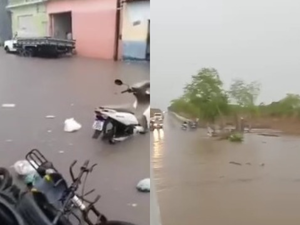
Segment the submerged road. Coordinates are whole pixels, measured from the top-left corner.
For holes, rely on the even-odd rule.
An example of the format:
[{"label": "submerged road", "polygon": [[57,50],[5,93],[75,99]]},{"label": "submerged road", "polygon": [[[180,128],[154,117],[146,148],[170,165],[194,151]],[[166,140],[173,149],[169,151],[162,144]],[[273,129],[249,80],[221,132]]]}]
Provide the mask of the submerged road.
[{"label": "submerged road", "polygon": [[171,115],[167,115],[165,121],[165,130],[160,132],[153,132],[151,139],[153,146],[153,165],[162,221],[162,225],[180,225],[184,224],[195,225],[203,224],[216,225],[231,225],[235,224],[252,225],[280,225],[285,224],[296,225],[300,223],[300,139],[296,137],[265,137],[254,134],[246,135],[244,144],[236,144],[225,141],[214,141],[206,137],[205,131],[187,132],[180,130],[180,123]]},{"label": "submerged road", "polygon": [[[149,147],[149,135],[141,136],[116,145],[111,146],[91,138],[93,132],[91,126],[94,118],[93,109],[102,104],[112,104],[133,102],[134,98],[128,94],[119,95],[122,88],[114,86],[113,79],[120,78],[129,83],[149,79],[149,64],[132,64],[77,58],[46,59],[30,58],[24,58],[13,55],[6,55],[0,48],[0,106],[5,103],[16,104],[14,108],[0,108],[0,166],[10,166],[16,161],[23,158],[28,151],[34,148],[39,149],[48,159],[53,161],[56,167],[68,176],[68,167],[73,160],[78,159],[78,165],[88,158],[98,165],[88,179],[87,191],[93,188],[102,196],[98,204],[99,208],[108,218],[128,221],[141,225],[149,225],[150,215],[150,194],[138,193],[135,188],[136,184],[141,180],[150,176],[149,162],[150,156]],[[63,128],[65,119],[74,117],[82,125],[82,129],[75,133],[64,133]],[[55,119],[46,119],[46,115],[54,115]]]}]

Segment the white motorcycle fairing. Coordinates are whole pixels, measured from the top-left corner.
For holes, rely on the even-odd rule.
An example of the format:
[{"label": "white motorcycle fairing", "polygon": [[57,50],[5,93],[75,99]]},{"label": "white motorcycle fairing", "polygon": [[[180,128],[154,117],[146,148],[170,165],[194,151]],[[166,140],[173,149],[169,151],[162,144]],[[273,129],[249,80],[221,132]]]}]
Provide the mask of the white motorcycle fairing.
[{"label": "white motorcycle fairing", "polygon": [[101,111],[101,112],[103,115],[115,120],[127,126],[132,125],[137,126],[139,123],[137,119],[134,114],[127,113],[123,112],[118,112],[114,110],[104,110],[106,111]]},{"label": "white motorcycle fairing", "polygon": [[[126,84],[125,85],[128,88],[120,93],[131,93],[135,96],[136,100],[133,105],[129,106],[127,105],[101,106],[94,111],[105,118],[105,124],[103,128],[104,129],[102,139],[107,140],[112,144],[116,141],[121,141],[133,136],[138,133],[143,134],[147,132],[150,125],[150,90],[149,92],[150,85],[150,81],[144,81],[134,86],[130,86]],[[120,85],[124,85],[124,83],[120,80],[115,80],[115,84]],[[112,124],[113,128],[107,129],[107,124]]]}]

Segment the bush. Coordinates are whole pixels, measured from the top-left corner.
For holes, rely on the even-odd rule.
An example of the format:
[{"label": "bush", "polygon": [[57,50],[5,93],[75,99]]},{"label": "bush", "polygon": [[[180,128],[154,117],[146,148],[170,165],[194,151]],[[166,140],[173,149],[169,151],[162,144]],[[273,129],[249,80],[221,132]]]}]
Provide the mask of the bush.
[{"label": "bush", "polygon": [[229,141],[234,142],[243,142],[244,138],[242,133],[234,132],[236,133],[231,134],[228,139]]}]

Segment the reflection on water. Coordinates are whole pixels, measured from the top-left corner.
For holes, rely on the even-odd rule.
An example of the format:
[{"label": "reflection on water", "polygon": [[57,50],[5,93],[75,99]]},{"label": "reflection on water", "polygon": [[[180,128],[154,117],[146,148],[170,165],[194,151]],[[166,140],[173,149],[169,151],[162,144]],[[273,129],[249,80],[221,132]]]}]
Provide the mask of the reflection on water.
[{"label": "reflection on water", "polygon": [[158,129],[160,130],[156,129],[153,131],[153,133],[154,141],[157,142],[158,142],[164,139],[164,133],[163,129]]},{"label": "reflection on water", "polygon": [[[300,224],[300,219],[299,209],[300,205],[300,139],[283,137],[264,137],[253,134],[247,135],[243,144],[236,144],[225,141],[214,141],[203,137],[202,131],[194,132],[185,132],[180,130],[180,126],[176,121],[166,120],[165,129],[166,137],[161,138],[157,132],[153,132],[153,164],[162,220],[162,225],[180,225],[184,224],[193,225],[205,224],[214,225],[230,225],[234,224],[253,225],[265,225]],[[234,164],[229,162],[239,163]]]},{"label": "reflection on water", "polygon": [[164,136],[164,132],[161,128],[160,130],[155,129],[153,132],[153,168],[156,169],[160,166],[161,158],[163,147],[162,148]]}]

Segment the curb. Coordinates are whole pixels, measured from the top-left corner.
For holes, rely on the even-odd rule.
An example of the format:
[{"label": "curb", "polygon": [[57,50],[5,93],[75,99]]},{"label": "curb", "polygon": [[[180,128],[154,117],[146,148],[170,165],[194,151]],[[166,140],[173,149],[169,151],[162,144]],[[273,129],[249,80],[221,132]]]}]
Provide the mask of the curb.
[{"label": "curb", "polygon": [[[159,225],[163,224],[161,222],[160,208],[159,207],[158,198],[155,185],[154,178],[154,173],[152,165],[152,161],[151,161],[150,166],[150,186],[151,184],[150,193],[150,224],[153,225]],[[150,159],[152,160],[152,158]]]},{"label": "curb", "polygon": [[177,114],[177,113],[170,111],[171,114],[175,116],[178,120],[183,121],[190,121],[190,119],[188,119]]}]

